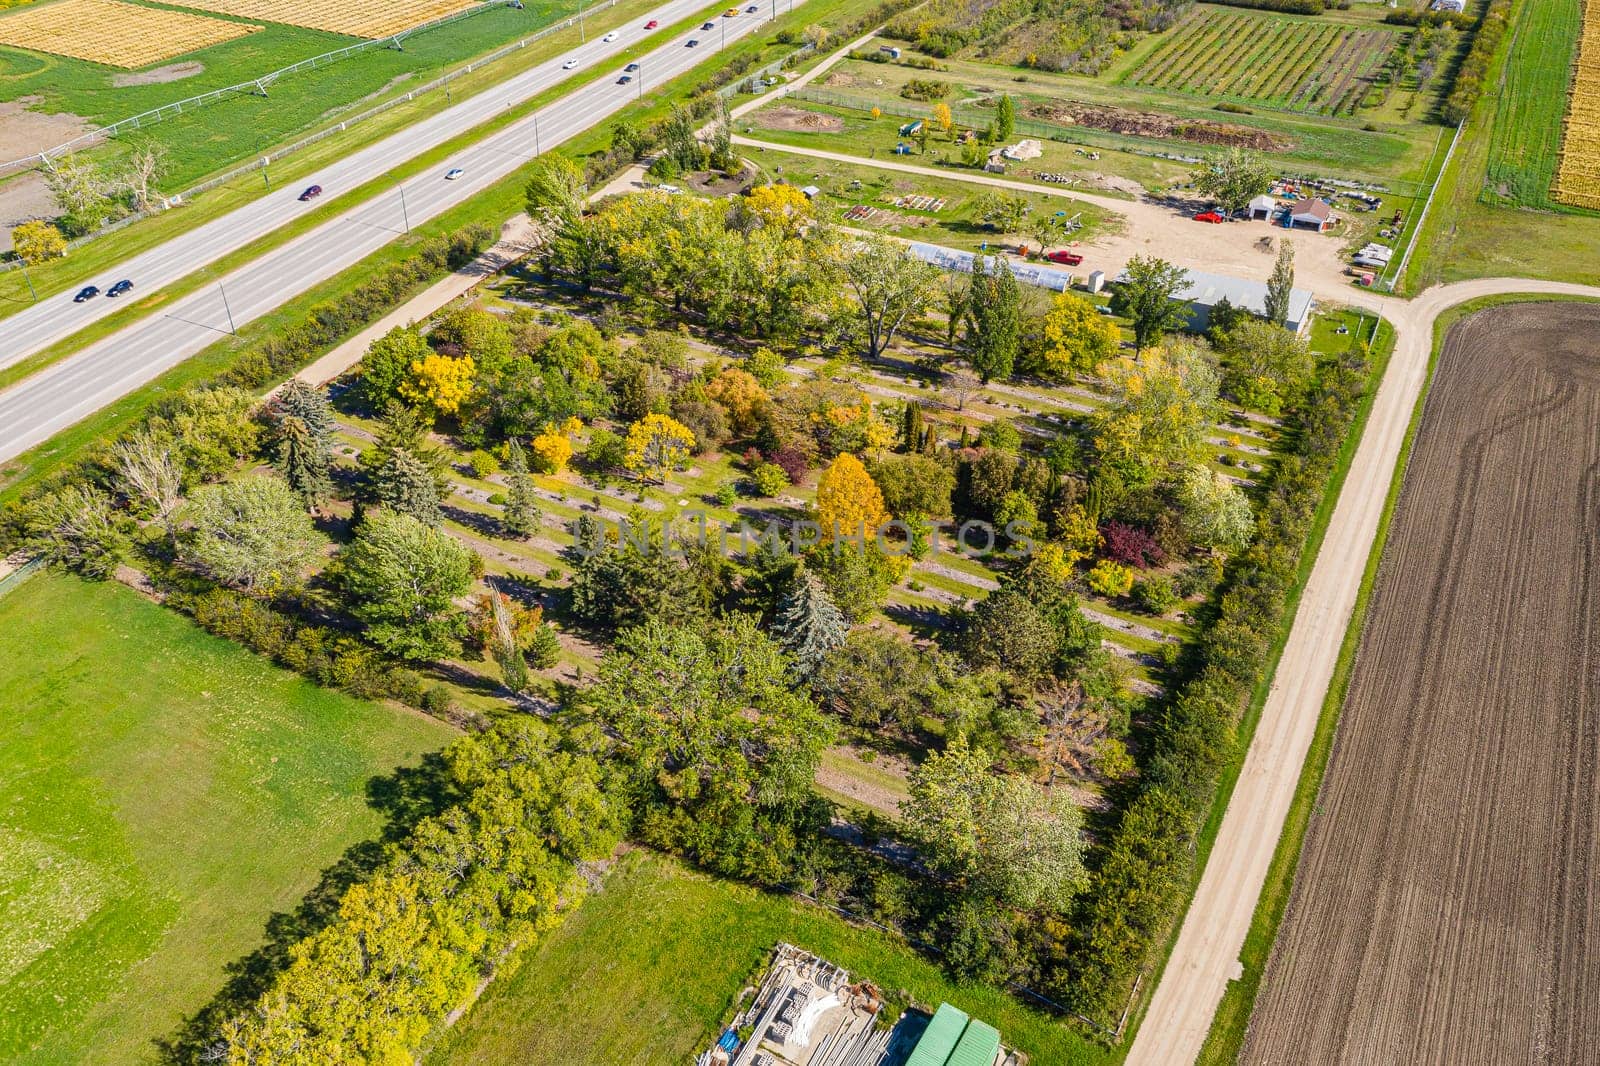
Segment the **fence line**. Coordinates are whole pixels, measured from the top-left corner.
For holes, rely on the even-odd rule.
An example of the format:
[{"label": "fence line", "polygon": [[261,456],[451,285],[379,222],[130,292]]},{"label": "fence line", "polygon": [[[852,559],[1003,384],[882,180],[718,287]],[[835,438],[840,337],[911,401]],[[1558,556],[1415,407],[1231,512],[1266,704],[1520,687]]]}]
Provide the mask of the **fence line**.
[{"label": "fence line", "polygon": [[1403,280],[1409,259],[1424,228],[1429,211],[1461,137],[1465,122],[1464,118],[1457,126],[1454,136],[1428,195],[1395,273],[1386,282],[1387,291],[1394,292],[1396,285]]}]

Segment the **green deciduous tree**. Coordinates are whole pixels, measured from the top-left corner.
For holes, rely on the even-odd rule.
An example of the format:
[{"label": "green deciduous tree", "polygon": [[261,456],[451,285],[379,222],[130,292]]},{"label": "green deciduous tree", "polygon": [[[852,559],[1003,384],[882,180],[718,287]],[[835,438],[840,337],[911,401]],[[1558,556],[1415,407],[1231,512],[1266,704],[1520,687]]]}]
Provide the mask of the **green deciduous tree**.
[{"label": "green deciduous tree", "polygon": [[1259,154],[1243,148],[1231,148],[1221,155],[1205,162],[1192,176],[1198,190],[1203,195],[1215,201],[1222,210],[1230,215],[1245,209],[1253,198],[1268,191],[1273,181],[1274,167]]},{"label": "green deciduous tree", "polygon": [[420,330],[413,326],[397,326],[371,344],[360,363],[360,380],[363,394],[368,404],[379,411],[399,394],[399,388],[411,375],[413,365],[425,359],[432,351]]},{"label": "green deciduous tree", "polygon": [[964,343],[969,362],[984,384],[996,378],[1005,379],[1011,375],[1021,344],[1022,335],[1020,286],[1005,261],[996,259],[975,261],[966,304]]},{"label": "green deciduous tree", "polygon": [[1248,544],[1255,525],[1249,500],[1242,489],[1221,474],[1202,464],[1195,464],[1186,472],[1180,485],[1179,498],[1185,531],[1197,544],[1223,551],[1236,551]]},{"label": "green deciduous tree", "polygon": [[1281,240],[1273,270],[1268,281],[1265,302],[1265,317],[1272,324],[1281,327],[1285,325],[1290,307],[1295,278],[1293,263],[1294,257],[1294,246],[1289,240]]},{"label": "green deciduous tree", "polygon": [[1218,375],[1203,352],[1192,345],[1171,344],[1167,349],[1153,349],[1138,359],[1122,358],[1106,365],[1105,377],[1110,387],[1110,401],[1090,418],[1095,444],[1103,462],[1113,464],[1129,484],[1147,485],[1173,471],[1184,469],[1205,455],[1205,437],[1216,416]]},{"label": "green deciduous tree", "polygon": [[22,510],[22,529],[26,545],[54,564],[78,571],[89,577],[102,579],[114,573],[125,547],[125,539],[112,501],[108,495],[92,485],[70,485],[32,499]]},{"label": "green deciduous tree", "polygon": [[1111,306],[1114,313],[1131,320],[1135,336],[1136,351],[1158,343],[1165,334],[1182,325],[1188,318],[1188,308],[1174,298],[1186,283],[1186,270],[1156,257],[1135,257],[1127,264],[1125,280],[1119,281],[1114,289]]},{"label": "green deciduous tree", "polygon": [[912,255],[906,246],[879,236],[863,238],[859,247],[843,255],[843,275],[854,297],[859,319],[866,336],[868,359],[875,359],[888,347],[903,324],[921,314],[936,297],[939,274],[936,268]]},{"label": "green deciduous tree", "polygon": [[433,528],[404,513],[385,510],[367,516],[341,560],[342,585],[352,598],[352,613],[367,625],[368,634],[376,643],[392,653],[408,659],[425,659],[452,654],[458,649],[465,622],[453,602],[471,587],[473,568],[472,554],[447,533]]},{"label": "green deciduous tree", "polygon": [[253,593],[267,594],[297,586],[325,543],[306,513],[303,500],[283,479],[272,475],[256,475],[204,488],[194,494],[188,514],[194,530],[183,554],[190,563],[222,583]]}]

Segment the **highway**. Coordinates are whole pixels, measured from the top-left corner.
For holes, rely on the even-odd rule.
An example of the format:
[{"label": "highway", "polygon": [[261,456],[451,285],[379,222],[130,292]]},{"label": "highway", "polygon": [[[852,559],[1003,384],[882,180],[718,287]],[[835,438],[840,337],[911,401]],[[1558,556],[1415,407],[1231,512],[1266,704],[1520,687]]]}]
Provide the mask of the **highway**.
[{"label": "highway", "polygon": [[[768,23],[762,13],[715,19],[713,29],[682,32],[643,57],[632,84],[618,85],[622,65],[611,58],[653,18],[665,24],[689,16],[703,6],[693,0],[673,0],[620,32],[617,42],[595,40],[305,179],[332,193],[369,178],[489,117],[495,111],[574,75],[561,67],[567,59],[578,58],[581,70],[604,69],[604,75],[440,163],[436,171],[412,177],[400,188],[361,204],[157,312],[0,392],[0,461],[14,457],[189,358],[213,342],[353,264],[412,228],[486,189],[534,157],[615,114],[647,88],[681,74],[723,47]],[[141,292],[159,287],[294,218],[301,186],[273,194],[108,272],[105,281],[131,276]],[[113,302],[98,296],[95,309],[72,303],[68,293],[0,323],[2,365],[84,325]],[[445,180],[445,172],[458,167],[464,172],[457,180]],[[79,312],[63,323],[64,312]]]}]

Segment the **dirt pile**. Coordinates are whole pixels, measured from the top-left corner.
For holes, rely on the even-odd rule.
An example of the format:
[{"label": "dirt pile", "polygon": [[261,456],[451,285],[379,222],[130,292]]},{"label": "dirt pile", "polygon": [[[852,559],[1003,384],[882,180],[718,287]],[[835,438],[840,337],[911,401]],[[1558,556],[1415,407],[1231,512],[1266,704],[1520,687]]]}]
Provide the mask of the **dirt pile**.
[{"label": "dirt pile", "polygon": [[1600,306],[1537,302],[1484,310],[1455,326],[1444,346],[1390,530],[1331,759],[1310,822],[1291,900],[1260,990],[1241,1064],[1402,1063],[1433,1066],[1502,1063],[1595,1063],[1600,1036],[1600,652],[1593,635],[1600,572]]},{"label": "dirt pile", "polygon": [[757,112],[752,118],[753,124],[765,128],[804,132],[840,132],[843,128],[843,121],[840,117],[811,111],[789,105],[781,105]]},{"label": "dirt pile", "polygon": [[1125,135],[1179,140],[1198,144],[1248,148],[1265,151],[1278,151],[1290,147],[1290,142],[1257,129],[1206,120],[1180,119],[1170,115],[1064,101],[1041,101],[1029,105],[1024,112],[1031,118],[1066,125],[1074,125]]}]

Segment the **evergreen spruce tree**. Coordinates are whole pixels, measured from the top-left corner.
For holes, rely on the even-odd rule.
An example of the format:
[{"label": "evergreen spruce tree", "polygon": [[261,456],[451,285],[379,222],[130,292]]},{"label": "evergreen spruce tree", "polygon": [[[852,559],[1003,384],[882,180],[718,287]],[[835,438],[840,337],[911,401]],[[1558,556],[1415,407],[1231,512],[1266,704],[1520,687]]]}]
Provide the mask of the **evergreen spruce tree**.
[{"label": "evergreen spruce tree", "polygon": [[431,527],[438,528],[443,522],[440,487],[435,472],[421,459],[405,448],[396,448],[389,452],[385,462],[372,473],[372,497],[395,511],[409,515]]},{"label": "evergreen spruce tree", "polygon": [[278,419],[275,464],[288,483],[303,500],[308,509],[314,510],[331,495],[332,485],[329,472],[331,460],[330,452],[324,439],[319,439],[311,426],[299,416],[287,414]]},{"label": "evergreen spruce tree", "polygon": [[559,638],[554,628],[547,622],[536,627],[530,639],[525,653],[527,663],[535,669],[548,669],[556,664],[560,649]]},{"label": "evergreen spruce tree", "polygon": [[325,391],[296,378],[292,379],[279,390],[273,399],[273,408],[283,416],[293,416],[304,422],[315,439],[327,445],[331,445],[335,422],[331,404]]},{"label": "evergreen spruce tree", "polygon": [[512,537],[526,538],[539,528],[541,517],[536,505],[536,496],[533,482],[530,476],[525,453],[517,441],[513,438],[508,445],[506,472],[508,496],[501,522]]},{"label": "evergreen spruce tree", "polygon": [[794,658],[797,672],[807,680],[814,675],[827,653],[844,644],[849,628],[849,624],[818,578],[808,571],[802,570],[790,591],[781,604],[774,625],[774,633],[785,648]]}]

